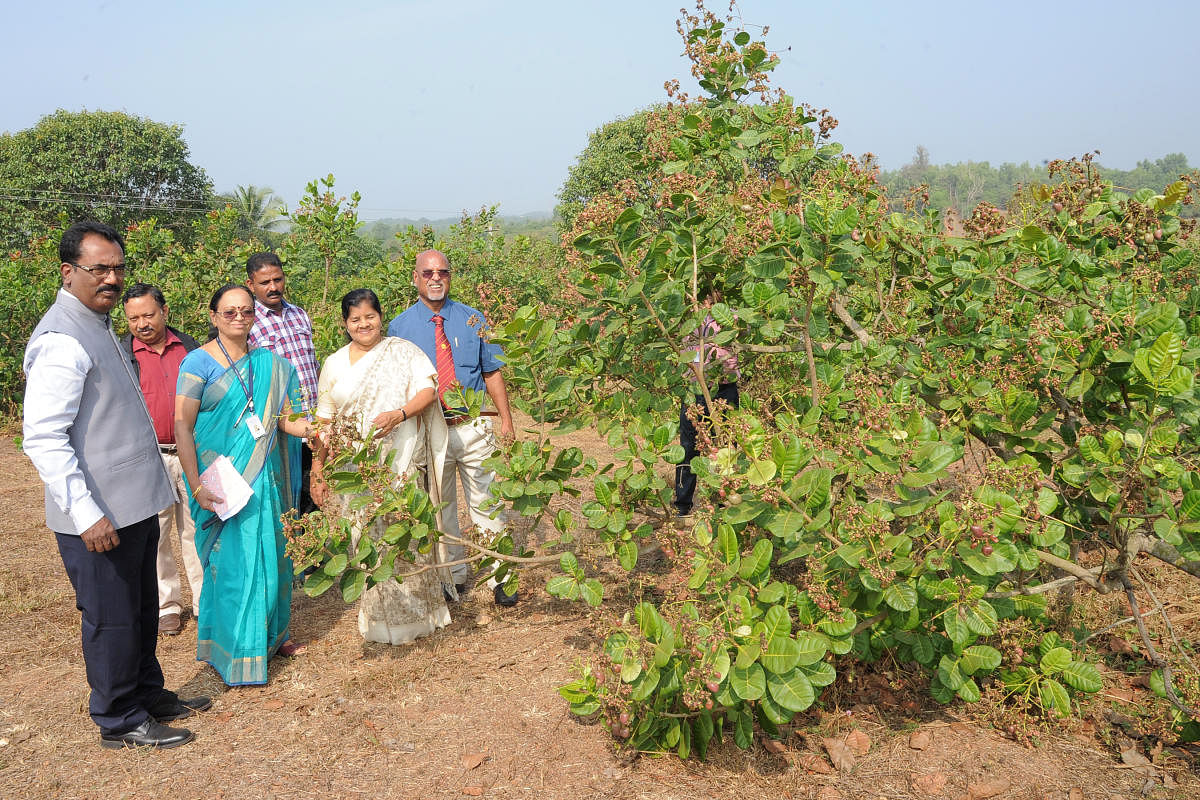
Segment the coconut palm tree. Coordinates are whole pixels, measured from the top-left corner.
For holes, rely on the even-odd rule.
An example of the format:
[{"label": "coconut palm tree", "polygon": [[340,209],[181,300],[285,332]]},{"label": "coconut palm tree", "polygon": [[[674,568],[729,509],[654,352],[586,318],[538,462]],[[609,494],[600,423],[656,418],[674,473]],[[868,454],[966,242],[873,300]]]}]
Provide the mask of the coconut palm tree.
[{"label": "coconut palm tree", "polygon": [[257,238],[269,245],[274,243],[275,237],[286,229],[287,219],[282,213],[283,202],[270,187],[258,187],[254,185],[236,187],[233,192],[219,195],[219,201],[232,206],[239,215],[237,233],[241,239]]}]

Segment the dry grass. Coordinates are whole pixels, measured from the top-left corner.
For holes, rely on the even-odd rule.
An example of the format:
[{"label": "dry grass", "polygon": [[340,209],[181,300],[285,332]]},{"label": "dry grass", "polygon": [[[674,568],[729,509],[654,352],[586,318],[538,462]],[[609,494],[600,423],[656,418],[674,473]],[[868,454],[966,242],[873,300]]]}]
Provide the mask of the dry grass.
[{"label": "dry grass", "polygon": [[[394,648],[361,641],[353,611],[332,594],[316,599],[295,595],[293,613],[294,633],[310,647],[298,658],[274,661],[267,686],[227,690],[211,669],[194,661],[195,628],[190,619],[182,635],[160,640],[159,653],[169,685],[185,693],[211,693],[216,706],[191,724],[198,741],[186,747],[164,752],[103,751],[86,712],[87,690],[78,641],[78,614],[50,532],[43,526],[41,485],[26,459],[6,440],[0,443],[0,500],[7,511],[0,523],[6,554],[0,580],[0,797],[39,800],[46,798],[415,798],[481,796],[497,798],[810,798],[835,787],[846,798],[960,797],[969,783],[1000,776],[1011,783],[1003,798],[1066,798],[1074,786],[1088,798],[1135,797],[1144,782],[1112,757],[1072,738],[1060,737],[1035,748],[1024,748],[980,726],[953,721],[938,709],[926,705],[886,718],[868,703],[810,718],[814,737],[791,737],[788,754],[714,746],[708,763],[645,757],[636,760],[615,751],[604,728],[572,719],[555,691],[595,643],[583,608],[555,601],[538,588],[546,573],[530,575],[523,601],[514,609],[496,610],[486,590],[477,590],[458,608],[452,626],[412,645]],[[872,739],[871,751],[846,775],[811,775],[790,757],[847,726],[857,726]],[[1200,783],[1181,774],[1182,788],[1170,792],[1157,783],[1154,796],[1195,797]],[[908,733],[922,725],[931,732],[931,745],[921,752],[908,747]],[[913,780],[926,773],[946,777],[936,794],[920,792]],[[601,441],[582,432],[573,438],[595,456],[604,453]]]}]

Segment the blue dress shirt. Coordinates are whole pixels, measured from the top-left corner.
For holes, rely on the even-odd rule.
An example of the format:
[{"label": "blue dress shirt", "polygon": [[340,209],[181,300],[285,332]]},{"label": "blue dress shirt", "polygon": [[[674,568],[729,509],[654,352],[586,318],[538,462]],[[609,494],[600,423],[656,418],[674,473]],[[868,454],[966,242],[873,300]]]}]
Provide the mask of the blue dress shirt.
[{"label": "blue dress shirt", "polygon": [[479,332],[487,330],[484,314],[471,307],[447,299],[439,312],[435,312],[420,300],[393,319],[388,327],[388,335],[409,340],[419,347],[436,367],[433,314],[438,313],[444,318],[443,326],[451,347],[457,380],[464,388],[476,391],[487,391],[482,374],[498,370],[503,366],[501,349],[482,338]]}]

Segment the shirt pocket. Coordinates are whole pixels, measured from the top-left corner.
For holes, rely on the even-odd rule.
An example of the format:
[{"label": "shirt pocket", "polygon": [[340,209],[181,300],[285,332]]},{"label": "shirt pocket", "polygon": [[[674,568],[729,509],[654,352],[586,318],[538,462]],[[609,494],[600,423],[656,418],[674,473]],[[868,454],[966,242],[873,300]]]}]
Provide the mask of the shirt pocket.
[{"label": "shirt pocket", "polygon": [[481,372],[481,366],[478,357],[472,358],[468,355],[467,357],[460,356],[456,354],[454,360],[456,373],[459,377],[461,382],[468,386],[477,379]]}]

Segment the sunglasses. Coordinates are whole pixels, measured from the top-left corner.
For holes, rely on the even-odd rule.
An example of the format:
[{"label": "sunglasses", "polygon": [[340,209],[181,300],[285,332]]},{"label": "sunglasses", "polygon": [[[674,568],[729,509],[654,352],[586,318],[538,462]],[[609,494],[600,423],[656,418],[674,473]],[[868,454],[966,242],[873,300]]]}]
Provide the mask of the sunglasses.
[{"label": "sunglasses", "polygon": [[254,318],[254,309],[225,309],[227,310],[216,312],[225,319],[231,321],[237,318]]},{"label": "sunglasses", "polygon": [[426,269],[419,272],[422,278],[427,280],[436,276],[439,277],[444,277],[448,278],[450,275],[450,270],[438,270]]},{"label": "sunglasses", "polygon": [[76,268],[87,272],[97,279],[104,279],[110,275],[115,274],[118,278],[126,276],[127,268],[125,264],[115,265],[99,265],[87,266],[71,262],[65,262]]}]

